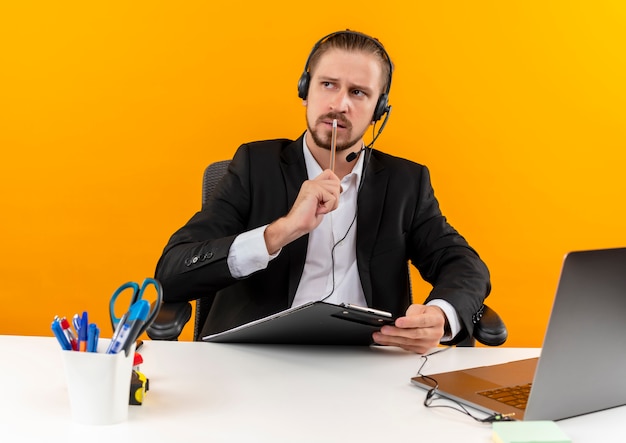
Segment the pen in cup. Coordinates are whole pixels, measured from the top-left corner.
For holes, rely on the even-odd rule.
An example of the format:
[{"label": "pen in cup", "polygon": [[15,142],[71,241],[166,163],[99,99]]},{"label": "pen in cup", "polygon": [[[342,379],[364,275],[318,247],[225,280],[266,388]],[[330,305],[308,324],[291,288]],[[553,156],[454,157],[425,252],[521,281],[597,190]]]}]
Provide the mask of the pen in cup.
[{"label": "pen in cup", "polygon": [[121,332],[128,317],[130,311],[128,311],[123,314],[118,323],[113,333],[111,340],[111,344],[117,340],[119,336],[120,332]]},{"label": "pen in cup", "polygon": [[331,140],[330,159],[330,170],[334,172],[335,167],[336,147],[337,125],[337,119],[333,119],[332,126]]},{"label": "pen in cup", "polygon": [[78,314],[74,314],[73,318],[72,319],[72,323],[74,327],[74,329],[78,332],[80,328],[80,324],[81,318]]},{"label": "pen in cup", "polygon": [[88,313],[84,311],[82,317],[77,314],[73,320],[76,329],[75,333],[66,317],[55,316],[51,326],[52,331],[63,350],[89,352],[97,352],[97,347],[100,331],[95,323],[88,324]]},{"label": "pen in cup", "polygon": [[150,304],[145,300],[139,300],[131,306],[129,312],[123,316],[106,352],[109,354],[114,354],[124,350],[127,356],[133,342],[138,338],[141,328],[145,322],[150,310]]},{"label": "pen in cup", "polygon": [[52,323],[51,328],[57,340],[61,346],[63,350],[67,350],[72,351],[72,346],[64,332],[58,319],[55,319]]},{"label": "pen in cup", "polygon": [[90,323],[88,329],[87,348],[87,352],[97,352],[97,345],[99,337],[99,329],[95,323]]},{"label": "pen in cup", "polygon": [[78,345],[78,350],[82,352],[87,352],[88,330],[89,325],[88,320],[88,315],[86,311],[84,311],[80,320],[80,328],[78,332],[79,338]]},{"label": "pen in cup", "polygon": [[72,329],[70,325],[68,320],[64,317],[59,320],[62,329],[67,338],[71,345],[73,351],[77,351],[79,347],[77,338]]}]

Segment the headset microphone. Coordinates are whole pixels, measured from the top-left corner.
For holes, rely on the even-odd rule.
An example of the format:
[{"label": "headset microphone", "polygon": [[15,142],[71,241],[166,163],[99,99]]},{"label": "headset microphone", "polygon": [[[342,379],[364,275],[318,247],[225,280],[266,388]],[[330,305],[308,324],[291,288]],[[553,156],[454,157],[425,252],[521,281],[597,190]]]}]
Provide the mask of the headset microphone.
[{"label": "headset microphone", "polygon": [[347,162],[351,162],[355,160],[361,152],[365,150],[367,148],[363,147],[358,151],[349,153],[346,157],[345,159]]},{"label": "headset microphone", "polygon": [[391,112],[391,107],[389,105],[383,121],[380,128],[375,135],[372,140],[368,145],[364,146],[358,151],[349,153],[345,158],[347,162],[351,162],[355,160],[361,152],[369,148],[373,147],[374,143],[380,135],[385,127]]}]

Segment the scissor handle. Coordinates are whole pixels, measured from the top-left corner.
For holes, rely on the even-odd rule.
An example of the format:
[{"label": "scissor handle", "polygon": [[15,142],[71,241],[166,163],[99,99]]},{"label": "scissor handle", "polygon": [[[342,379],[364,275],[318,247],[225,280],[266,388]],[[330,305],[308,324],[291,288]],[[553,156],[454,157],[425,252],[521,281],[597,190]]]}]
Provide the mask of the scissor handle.
[{"label": "scissor handle", "polygon": [[155,302],[151,306],[151,310],[147,317],[145,322],[141,328],[138,337],[153,323],[157,316],[161,306],[163,298],[163,293],[161,285],[158,281],[152,278],[145,278],[142,284],[141,288],[138,293],[138,300],[143,298],[143,295],[147,287],[154,286],[156,290],[156,298]]},{"label": "scissor handle", "polygon": [[113,330],[115,331],[121,319],[115,315],[115,304],[119,295],[127,289],[131,288],[133,292],[131,298],[131,300],[128,306],[124,311],[126,313],[131,305],[141,298],[141,293],[140,286],[135,282],[127,282],[118,287],[113,294],[110,299],[110,317]]}]

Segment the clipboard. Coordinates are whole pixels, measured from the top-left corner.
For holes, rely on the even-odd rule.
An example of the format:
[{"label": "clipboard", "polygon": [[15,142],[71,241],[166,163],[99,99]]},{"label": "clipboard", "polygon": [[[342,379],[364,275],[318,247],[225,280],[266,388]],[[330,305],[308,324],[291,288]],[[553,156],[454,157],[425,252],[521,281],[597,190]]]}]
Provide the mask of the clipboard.
[{"label": "clipboard", "polygon": [[318,301],[313,301],[300,306],[288,309],[249,323],[218,333],[203,337],[202,341],[221,343],[291,344],[312,345],[333,345],[368,346],[373,344],[372,333],[378,330],[384,325],[393,324],[395,320],[390,313],[370,308],[343,304],[339,305]]}]

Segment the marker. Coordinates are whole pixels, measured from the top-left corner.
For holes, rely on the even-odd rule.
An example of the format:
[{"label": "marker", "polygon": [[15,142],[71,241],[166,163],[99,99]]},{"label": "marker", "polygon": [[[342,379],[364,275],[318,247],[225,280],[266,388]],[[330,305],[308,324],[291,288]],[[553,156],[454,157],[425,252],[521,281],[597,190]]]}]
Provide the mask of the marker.
[{"label": "marker", "polygon": [[71,345],[73,351],[78,351],[78,341],[70,325],[68,320],[64,317],[60,319],[60,324],[63,331]]},{"label": "marker", "polygon": [[106,353],[113,354],[120,352],[123,348],[127,357],[132,344],[136,339],[142,326],[143,326],[150,310],[150,305],[148,301],[142,299],[131,305],[130,310],[128,313],[127,320],[119,323],[118,327],[119,331],[116,330],[115,336],[111,341]]},{"label": "marker", "polygon": [[99,335],[99,329],[95,323],[90,323],[88,329],[87,348],[87,352],[97,352],[97,346]]},{"label": "marker", "polygon": [[72,322],[75,330],[78,332],[80,328],[80,316],[77,314],[75,314],[72,319]]},{"label": "marker", "polygon": [[124,329],[124,325],[126,324],[130,311],[128,311],[123,314],[118,323],[116,328],[113,333],[109,346],[106,351],[106,353],[113,353],[109,351],[111,351],[114,345],[118,340],[123,329]]},{"label": "marker", "polygon": [[337,119],[333,119],[332,126],[331,144],[330,157],[330,170],[334,172],[335,166],[336,146],[337,124]]},{"label": "marker", "polygon": [[138,321],[135,321],[131,328],[129,333],[123,346],[123,350],[125,351],[125,355],[128,356],[131,348],[132,344],[136,342],[142,328],[143,327],[150,312],[150,304],[145,300],[141,300],[134,304],[138,304],[138,313],[137,315]]},{"label": "marker", "polygon": [[51,328],[57,340],[61,346],[63,350],[71,351],[72,347],[63,330],[58,320],[54,320],[52,323]]},{"label": "marker", "polygon": [[83,352],[87,352],[88,330],[88,315],[86,311],[84,311],[81,318],[80,323],[80,328],[78,332],[79,336],[79,351]]}]

